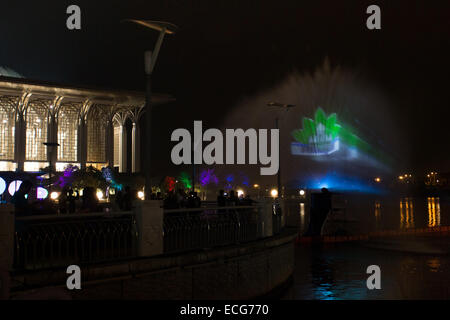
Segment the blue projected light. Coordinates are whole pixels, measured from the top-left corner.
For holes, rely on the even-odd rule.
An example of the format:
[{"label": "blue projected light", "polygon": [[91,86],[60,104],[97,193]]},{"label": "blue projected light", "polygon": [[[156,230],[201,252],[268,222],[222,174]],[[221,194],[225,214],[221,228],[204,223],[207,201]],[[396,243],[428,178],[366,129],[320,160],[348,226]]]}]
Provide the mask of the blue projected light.
[{"label": "blue projected light", "polygon": [[376,194],[380,194],[385,191],[379,186],[374,186],[372,180],[365,179],[353,176],[344,175],[336,172],[329,172],[323,175],[313,176],[309,177],[306,182],[306,187],[310,189],[317,189],[326,188],[331,190],[340,191],[355,192]]},{"label": "blue projected light", "polygon": [[0,195],[3,194],[6,189],[6,183],[4,179],[0,177]]}]

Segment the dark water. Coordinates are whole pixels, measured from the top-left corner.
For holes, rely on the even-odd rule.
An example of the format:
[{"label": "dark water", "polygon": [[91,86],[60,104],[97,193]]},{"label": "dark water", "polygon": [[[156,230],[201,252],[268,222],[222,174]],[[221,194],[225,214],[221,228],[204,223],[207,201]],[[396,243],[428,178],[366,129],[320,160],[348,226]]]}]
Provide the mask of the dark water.
[{"label": "dark water", "polygon": [[[403,239],[383,239],[382,249],[372,247],[371,241],[354,243],[320,244],[316,245],[300,244],[296,247],[295,260],[296,264],[293,283],[282,299],[324,299],[328,300],[341,299],[450,299],[450,237],[412,236]],[[450,205],[437,198],[417,198],[379,199],[369,198],[348,200],[345,215],[350,220],[355,220],[348,227],[355,233],[362,233],[375,230],[421,228],[450,225]],[[381,270],[381,290],[371,290],[367,288],[366,281],[369,276],[366,272],[368,265],[378,265]],[[307,207],[300,205],[299,212],[299,222],[300,230],[304,230],[309,220]]]},{"label": "dark water", "polygon": [[[439,197],[425,197],[421,198],[405,197],[398,197],[398,198],[386,197],[345,195],[336,197],[335,203],[337,208],[331,218],[348,220],[345,224],[338,225],[342,228],[345,228],[350,234],[365,234],[372,231],[383,230],[400,230],[412,228],[421,228],[443,226],[450,226],[450,202],[441,200]],[[309,203],[292,203],[288,206],[294,217],[294,224],[298,226],[301,234],[307,229],[309,222]]]}]

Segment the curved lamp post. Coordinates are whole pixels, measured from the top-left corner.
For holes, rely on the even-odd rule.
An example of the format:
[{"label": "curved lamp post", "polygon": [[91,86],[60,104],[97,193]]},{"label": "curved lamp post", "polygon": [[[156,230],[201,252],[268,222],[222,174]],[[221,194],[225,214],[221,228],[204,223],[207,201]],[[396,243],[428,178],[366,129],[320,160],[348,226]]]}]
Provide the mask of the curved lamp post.
[{"label": "curved lamp post", "polygon": [[145,190],[145,199],[150,199],[151,195],[151,149],[151,131],[152,109],[152,103],[151,76],[163,41],[165,34],[175,34],[178,29],[178,27],[173,24],[167,22],[146,20],[126,19],[125,22],[131,22],[159,32],[159,36],[156,43],[153,51],[145,51],[146,92],[145,109],[145,138],[147,139],[146,148],[144,148],[144,160]]}]

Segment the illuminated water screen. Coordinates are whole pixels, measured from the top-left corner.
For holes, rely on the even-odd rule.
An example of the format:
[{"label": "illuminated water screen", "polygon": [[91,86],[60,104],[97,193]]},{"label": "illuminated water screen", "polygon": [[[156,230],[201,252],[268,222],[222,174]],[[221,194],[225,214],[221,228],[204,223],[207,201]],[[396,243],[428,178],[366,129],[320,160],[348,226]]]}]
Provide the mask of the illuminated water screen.
[{"label": "illuminated water screen", "polygon": [[314,120],[306,117],[303,118],[303,129],[292,131],[292,135],[297,142],[291,142],[291,153],[294,155],[325,155],[333,153],[339,150],[339,144],[340,138],[339,134],[342,128],[339,124],[336,123],[337,119],[336,112],[327,117],[322,109],[319,107],[316,112]]},{"label": "illuminated water screen", "polygon": [[324,156],[333,154],[333,158],[326,158],[326,160],[336,159],[337,160],[349,160],[364,159],[368,162],[379,162],[379,165],[389,161],[386,156],[383,156],[381,152],[373,148],[366,142],[356,135],[350,128],[338,123],[337,114],[333,113],[327,116],[323,109],[318,107],[315,113],[314,119],[303,117],[302,122],[304,128],[293,130],[291,134],[296,141],[291,143],[291,154],[302,156]]},{"label": "illuminated water screen", "polygon": [[[312,188],[317,189],[326,186],[331,190],[370,193],[379,193],[382,188],[387,186],[388,177],[394,174],[398,166],[407,166],[411,144],[405,130],[406,124],[393,112],[396,102],[374,82],[369,79],[357,69],[350,69],[340,66],[332,67],[327,60],[322,66],[318,66],[312,73],[293,72],[271,89],[264,89],[258,94],[242,99],[224,120],[223,128],[274,128],[278,123],[279,135],[281,183],[288,189]],[[272,188],[276,183],[276,177],[262,177],[250,166],[227,166],[223,168],[218,167],[217,173],[221,176],[227,173],[243,171],[250,177],[250,181]],[[295,106],[291,108],[273,108],[267,104],[271,101]],[[374,177],[381,177],[381,182],[375,184]]]}]

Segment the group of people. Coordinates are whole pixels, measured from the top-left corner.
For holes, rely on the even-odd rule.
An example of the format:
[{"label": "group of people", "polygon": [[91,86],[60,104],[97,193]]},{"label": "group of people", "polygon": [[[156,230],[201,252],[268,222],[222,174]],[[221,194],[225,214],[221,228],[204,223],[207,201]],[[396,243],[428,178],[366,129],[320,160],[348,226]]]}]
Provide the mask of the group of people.
[{"label": "group of people", "polygon": [[[29,196],[34,184],[28,180],[24,180],[12,197],[11,202],[15,207],[16,216],[36,215],[43,214],[72,214],[76,212],[80,213],[99,212],[103,212],[103,207],[100,203],[95,188],[91,187],[85,187],[81,196],[79,192],[69,187],[64,187],[60,193],[57,201],[53,201],[50,197],[35,201],[31,200]],[[132,210],[134,201],[137,200],[137,193],[128,186],[122,191],[118,191],[115,198],[116,210],[124,211],[128,211]]]},{"label": "group of people", "polygon": [[119,191],[116,192],[115,198],[115,202],[120,210],[123,211],[131,211],[133,207],[133,202],[137,200],[137,192],[136,190],[132,190],[129,186],[126,186],[123,192],[119,190]]},{"label": "group of people", "polygon": [[[62,214],[80,212],[80,213],[99,212],[103,209],[96,194],[96,189],[92,187],[84,187],[82,196],[71,188],[65,187],[60,194],[58,200],[57,205],[48,198],[30,204],[27,194],[29,194],[33,186],[31,182],[26,179],[20,186],[12,198],[12,202],[15,206],[17,215],[45,214],[60,213]],[[202,202],[196,191],[187,192],[183,189],[179,189],[175,192],[174,190],[168,191],[164,198],[161,192],[151,195],[151,200],[163,200],[163,205],[165,209],[193,208],[197,208],[201,207]],[[217,205],[222,207],[229,206],[239,206],[252,205],[254,201],[248,195],[245,197],[238,197],[234,190],[231,190],[227,196],[223,190],[220,190],[217,199]],[[127,186],[121,191],[117,191],[115,198],[115,203],[119,211],[129,211],[133,209],[133,202],[138,199],[136,191]]]},{"label": "group of people", "polygon": [[[202,202],[196,191],[192,191],[187,194],[183,189],[179,189],[175,192],[174,190],[167,192],[166,197],[163,198],[157,197],[156,200],[164,200],[163,205],[165,209],[193,208],[197,208],[201,207]],[[250,195],[238,197],[234,190],[231,190],[227,196],[224,191],[225,190],[220,190],[217,199],[217,205],[222,207],[229,206],[248,206],[252,205],[255,201],[251,199]]]},{"label": "group of people", "polygon": [[193,208],[197,208],[201,207],[201,200],[197,193],[193,191],[186,193],[183,189],[179,189],[175,192],[172,190],[168,192],[163,204],[165,209]]},{"label": "group of people", "polygon": [[220,206],[251,206],[254,202],[255,201],[251,199],[250,195],[246,195],[245,197],[241,195],[240,197],[237,196],[234,190],[231,190],[228,195],[229,196],[226,196],[224,190],[220,190],[218,195],[217,198],[217,205]]},{"label": "group of people", "polygon": [[83,213],[94,212],[98,212],[102,211],[102,208],[97,197],[95,188],[87,187],[83,189],[83,194],[81,197],[78,191],[74,191],[72,188],[64,187],[60,193],[57,202],[47,197],[45,199],[33,200],[29,197],[31,191],[33,187],[33,183],[28,180],[24,180],[12,197],[11,202],[15,207],[15,211],[17,216],[58,214],[71,214],[77,212]]}]

